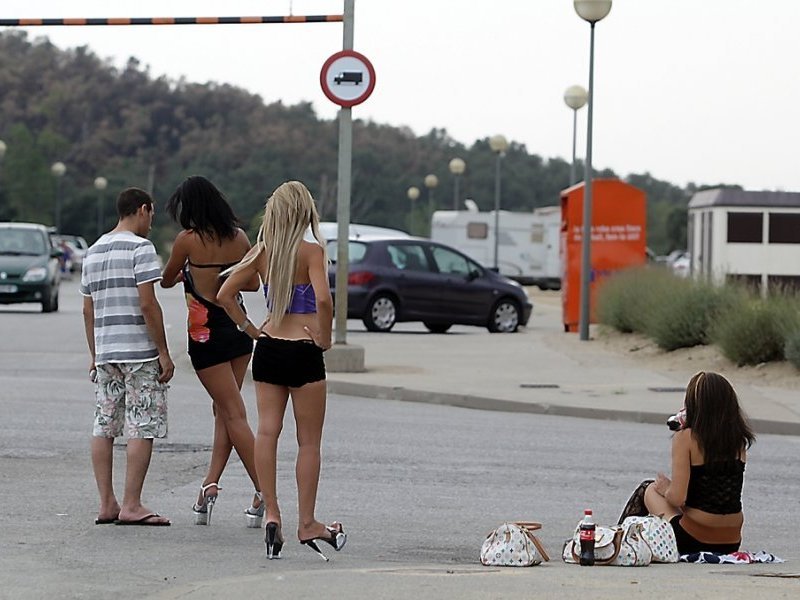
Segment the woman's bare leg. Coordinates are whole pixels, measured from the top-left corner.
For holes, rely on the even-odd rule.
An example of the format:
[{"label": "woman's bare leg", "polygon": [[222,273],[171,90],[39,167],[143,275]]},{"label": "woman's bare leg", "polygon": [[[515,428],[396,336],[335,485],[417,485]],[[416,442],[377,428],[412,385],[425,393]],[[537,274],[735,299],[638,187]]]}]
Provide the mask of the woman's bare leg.
[{"label": "woman's bare leg", "polygon": [[306,539],[326,535],[325,525],[315,519],[315,509],[321,464],[320,450],[326,406],[326,381],[321,381],[310,383],[298,388],[291,388],[292,403],[297,429],[298,452],[296,466],[296,475],[298,491],[298,539]]},{"label": "woman's bare leg", "polygon": [[672,505],[662,496],[655,490],[655,483],[651,483],[646,489],[644,497],[645,504],[650,514],[655,515],[659,515],[668,521],[677,515],[682,514],[680,510]]},{"label": "woman's bare leg", "polygon": [[[223,418],[219,415],[212,402],[212,411],[214,415],[214,434],[212,447],[211,458],[206,476],[202,484],[204,486],[210,483],[218,483],[226,466],[232,450],[233,446],[228,435],[226,426]],[[198,505],[203,505],[203,493],[201,491],[197,501]],[[218,492],[211,488],[209,493],[214,494]]]},{"label": "woman's bare leg", "polygon": [[254,485],[258,488],[258,481],[255,469],[254,452],[254,437],[247,420],[246,410],[240,391],[241,380],[237,381],[232,363],[225,363],[197,371],[197,375],[213,400],[218,418],[222,419],[227,431],[227,435],[240,458]]},{"label": "woman's bare leg", "polygon": [[266,523],[274,522],[281,526],[281,516],[278,502],[276,477],[277,467],[277,444],[283,425],[284,416],[289,394],[289,389],[285,387],[256,381],[255,385],[258,411],[258,427],[255,439],[255,462],[261,489],[266,508]]}]

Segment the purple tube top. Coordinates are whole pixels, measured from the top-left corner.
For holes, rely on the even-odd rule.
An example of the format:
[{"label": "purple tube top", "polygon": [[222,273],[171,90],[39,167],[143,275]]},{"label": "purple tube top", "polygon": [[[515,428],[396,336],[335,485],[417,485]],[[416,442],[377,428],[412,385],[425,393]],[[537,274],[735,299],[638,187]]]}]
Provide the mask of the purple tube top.
[{"label": "purple tube top", "polygon": [[[287,314],[312,314],[316,313],[316,297],[311,283],[306,284],[298,284],[294,286],[291,303],[287,310]],[[263,288],[265,297],[268,297],[268,284],[264,284]]]}]

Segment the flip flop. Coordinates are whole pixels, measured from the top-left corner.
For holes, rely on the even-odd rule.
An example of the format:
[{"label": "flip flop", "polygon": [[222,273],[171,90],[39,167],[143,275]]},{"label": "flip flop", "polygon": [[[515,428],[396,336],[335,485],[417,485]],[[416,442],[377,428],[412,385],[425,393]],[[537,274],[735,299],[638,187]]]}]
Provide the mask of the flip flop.
[{"label": "flip flop", "polygon": [[97,525],[111,524],[115,523],[118,519],[119,518],[96,518],[94,523]]},{"label": "flip flop", "polygon": [[139,519],[133,521],[117,519],[114,521],[114,525],[136,526],[170,526],[172,522],[168,521],[164,522],[156,521],[148,521],[154,517],[160,517],[159,513],[151,513]]}]

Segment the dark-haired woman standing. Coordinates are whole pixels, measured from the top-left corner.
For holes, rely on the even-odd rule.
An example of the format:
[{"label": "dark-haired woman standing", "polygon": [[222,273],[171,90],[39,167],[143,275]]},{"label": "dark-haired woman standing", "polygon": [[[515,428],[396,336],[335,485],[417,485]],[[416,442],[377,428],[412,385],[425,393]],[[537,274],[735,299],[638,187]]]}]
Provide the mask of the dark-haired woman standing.
[{"label": "dark-haired woman standing", "polygon": [[[220,487],[219,482],[232,448],[236,450],[256,490],[253,502],[245,511],[247,526],[259,528],[265,511],[254,465],[254,437],[247,420],[246,410],[241,394],[242,383],[251,357],[253,342],[248,335],[240,331],[214,299],[222,283],[221,272],[239,262],[251,246],[232,209],[220,191],[206,178],[193,175],[180,184],[168,201],[167,212],[184,228],[176,237],[161,282],[162,287],[168,288],[183,281],[188,310],[188,352],[197,375],[212,399],[215,426],[211,462],[193,509],[196,525],[210,525],[212,512]],[[258,290],[260,282],[254,278],[245,289]]]},{"label": "dark-haired woman standing", "polygon": [[672,481],[661,472],[645,491],[644,502],[650,514],[661,515],[673,525],[680,554],[708,551],[726,554],[737,551],[741,542],[741,533],[744,520],[741,499],[747,451],[756,438],[740,408],[736,394],[730,383],[721,375],[711,372],[700,372],[692,377],[687,387],[685,399],[686,426],[674,434],[672,445]]}]

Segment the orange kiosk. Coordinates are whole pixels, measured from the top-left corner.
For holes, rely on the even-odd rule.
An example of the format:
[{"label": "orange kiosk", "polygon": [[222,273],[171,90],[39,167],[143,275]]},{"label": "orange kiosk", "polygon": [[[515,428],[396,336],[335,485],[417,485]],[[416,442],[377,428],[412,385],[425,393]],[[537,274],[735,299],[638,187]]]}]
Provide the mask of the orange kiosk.
[{"label": "orange kiosk", "polygon": [[[615,271],[646,264],[646,197],[643,191],[618,179],[594,179],[592,191],[591,265],[590,284],[590,322],[595,323],[595,309],[598,286]],[[580,295],[584,183],[580,183],[561,191],[561,234],[560,247],[562,271],[562,303],[564,331],[573,332],[578,330],[580,314]]]}]

